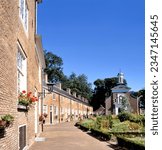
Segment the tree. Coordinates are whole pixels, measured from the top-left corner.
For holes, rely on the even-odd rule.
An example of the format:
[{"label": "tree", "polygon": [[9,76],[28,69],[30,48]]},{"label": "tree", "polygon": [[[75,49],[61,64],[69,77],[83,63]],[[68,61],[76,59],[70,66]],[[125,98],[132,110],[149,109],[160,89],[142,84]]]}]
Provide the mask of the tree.
[{"label": "tree", "polygon": [[62,84],[66,84],[64,88],[67,89],[65,88],[70,88],[72,92],[76,92],[78,94],[76,95],[81,95],[83,97],[88,99],[90,98],[92,94],[92,90],[91,83],[88,83],[87,78],[87,76],[83,74],[82,74],[78,76],[74,73],[72,73],[67,79],[65,83]]},{"label": "tree", "polygon": [[[136,99],[139,98],[139,107],[141,107],[141,108],[145,108],[145,89],[141,89],[142,90],[136,91],[135,93],[134,91],[131,92],[131,95],[133,97],[136,98]],[[139,98],[140,97],[140,98]]]},{"label": "tree", "polygon": [[138,97],[140,97],[139,104],[139,105],[141,108],[145,108],[145,89],[142,89],[138,91]]},{"label": "tree", "polygon": [[91,83],[88,83],[88,80],[86,75],[82,74],[78,76],[74,73],[72,73],[69,77],[65,75],[64,76],[63,69],[63,62],[62,58],[56,55],[51,52],[44,51],[44,54],[46,65],[45,73],[46,72],[48,76],[48,81],[54,83],[61,82],[62,84],[62,89],[67,90],[65,89],[70,88],[72,92],[76,92],[78,96],[79,95],[80,95],[85,98],[90,99],[90,98],[92,95],[92,87]]},{"label": "tree", "polygon": [[46,66],[45,71],[47,73],[48,77],[48,81],[54,83],[59,82],[65,79],[65,75],[64,75],[62,66],[63,64],[62,58],[56,55],[51,52],[47,52],[45,49],[44,54]]},{"label": "tree", "polygon": [[[100,79],[95,80],[94,83],[95,86],[94,91],[91,102],[91,104],[94,108],[95,111],[97,109],[101,106],[99,105],[105,106],[105,98],[111,96],[111,92],[112,94],[111,89],[116,86],[117,86],[118,82],[118,78],[117,77],[114,77],[110,78],[105,78],[104,80]],[[126,86],[127,82],[124,78],[124,83]]]}]

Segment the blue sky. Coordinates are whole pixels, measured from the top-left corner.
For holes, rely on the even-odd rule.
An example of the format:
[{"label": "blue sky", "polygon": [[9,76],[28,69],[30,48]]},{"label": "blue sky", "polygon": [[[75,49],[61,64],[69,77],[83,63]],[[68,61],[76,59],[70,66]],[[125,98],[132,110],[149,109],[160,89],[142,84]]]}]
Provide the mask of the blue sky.
[{"label": "blue sky", "polygon": [[88,81],[92,83],[98,78],[102,79],[116,76],[120,70],[124,73],[129,87],[136,91],[144,87],[144,76],[145,71],[144,64],[144,24],[144,0],[43,0],[43,3],[38,6],[38,33],[42,36],[44,49],[51,51],[62,58],[64,63],[63,67],[65,75],[70,75],[73,71],[78,75],[83,73],[88,76]]}]

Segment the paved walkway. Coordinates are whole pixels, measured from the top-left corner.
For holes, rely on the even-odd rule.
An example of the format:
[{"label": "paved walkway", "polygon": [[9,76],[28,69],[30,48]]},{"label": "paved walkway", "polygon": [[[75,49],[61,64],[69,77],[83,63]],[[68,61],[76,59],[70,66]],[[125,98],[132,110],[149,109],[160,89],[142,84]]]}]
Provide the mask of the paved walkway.
[{"label": "paved walkway", "polygon": [[62,124],[53,125],[49,125],[44,127],[44,132],[40,136],[45,138],[45,141],[37,142],[34,143],[30,149],[31,150],[121,150],[121,148],[118,148],[113,146],[107,142],[100,141],[97,139],[89,135],[85,132],[81,131],[81,130],[74,126],[74,123],[60,123]]}]

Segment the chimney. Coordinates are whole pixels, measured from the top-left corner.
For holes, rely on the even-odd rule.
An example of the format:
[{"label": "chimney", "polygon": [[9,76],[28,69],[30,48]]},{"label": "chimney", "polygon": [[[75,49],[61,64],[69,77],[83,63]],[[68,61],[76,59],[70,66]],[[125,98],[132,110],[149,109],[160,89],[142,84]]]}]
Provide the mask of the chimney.
[{"label": "chimney", "polygon": [[62,88],[61,87],[61,83],[60,82],[55,85],[61,90]]},{"label": "chimney", "polygon": [[81,100],[84,101],[84,97],[81,97]]},{"label": "chimney", "polygon": [[76,92],[73,92],[73,96],[76,97]]},{"label": "chimney", "polygon": [[81,95],[78,95],[78,99],[82,100],[81,99]]},{"label": "chimney", "polygon": [[71,90],[72,89],[68,88],[66,90],[69,95],[71,95]]},{"label": "chimney", "polygon": [[44,79],[45,83],[48,83],[48,76],[45,72],[44,74]]}]

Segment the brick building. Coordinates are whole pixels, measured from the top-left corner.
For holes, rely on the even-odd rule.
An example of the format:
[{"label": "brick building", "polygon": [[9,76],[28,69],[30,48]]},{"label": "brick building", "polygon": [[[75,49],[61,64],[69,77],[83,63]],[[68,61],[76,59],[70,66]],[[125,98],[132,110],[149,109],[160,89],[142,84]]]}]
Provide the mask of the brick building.
[{"label": "brick building", "polygon": [[28,110],[21,109],[23,108],[18,106],[18,97],[19,93],[23,90],[32,92],[33,95],[37,97],[38,93],[42,91],[42,85],[43,75],[42,70],[45,66],[42,49],[41,41],[41,37],[36,36],[36,30],[37,22],[36,18],[37,10],[37,4],[41,2],[41,0],[1,0],[0,3],[0,67],[0,116],[11,114],[14,118],[13,125],[5,129],[6,132],[4,137],[0,137],[0,149],[5,150],[20,150],[28,148],[34,142],[35,136],[39,135],[40,131],[39,119],[39,115],[41,112],[41,100],[40,100]]},{"label": "brick building", "polygon": [[61,89],[61,84],[58,85],[53,87],[53,92],[50,94],[45,95],[44,102],[43,112],[47,114],[46,123],[47,124],[54,124],[68,121],[77,120],[80,118],[84,118],[82,117],[85,116],[89,115],[93,113],[93,108],[89,105],[88,100],[87,100],[80,96],[77,97],[75,92],[73,93],[71,93],[70,89],[68,89],[65,91]]},{"label": "brick building", "polygon": [[125,85],[124,82],[124,74],[120,72],[119,74],[118,72],[118,85],[111,89],[112,91],[112,93],[110,97],[106,98],[105,103],[105,113],[106,115],[111,114],[119,115],[117,114],[122,110],[128,111],[129,112],[138,113],[137,110],[137,99],[131,96],[130,92],[128,91],[132,88],[127,87],[126,83]]}]

